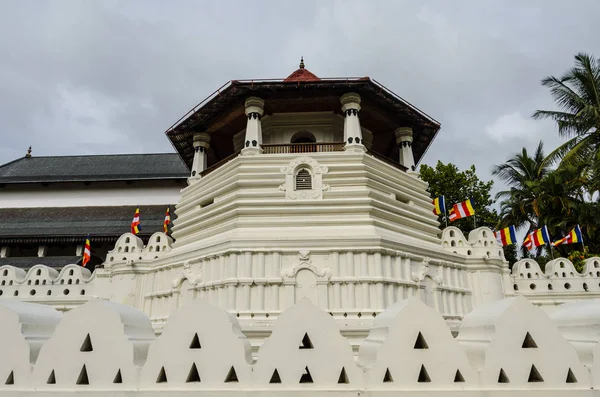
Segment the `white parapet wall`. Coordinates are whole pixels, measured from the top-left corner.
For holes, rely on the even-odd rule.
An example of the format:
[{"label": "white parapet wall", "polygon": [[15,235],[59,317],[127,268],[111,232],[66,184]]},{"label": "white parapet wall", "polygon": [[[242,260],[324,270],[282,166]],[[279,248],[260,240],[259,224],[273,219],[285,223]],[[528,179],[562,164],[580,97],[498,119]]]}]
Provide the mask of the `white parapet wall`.
[{"label": "white parapet wall", "polygon": [[563,257],[547,263],[544,273],[534,260],[524,259],[514,265],[511,272],[491,229],[484,227],[474,229],[466,239],[458,228],[449,227],[441,232],[439,252],[411,252],[381,247],[367,249],[330,247],[314,249],[234,248],[200,254],[196,252],[178,253],[171,238],[160,232],[153,234],[146,245],[132,233],[125,233],[108,254],[106,262],[93,273],[73,263],[59,270],[38,264],[27,270],[7,265],[0,267],[0,299],[18,299],[26,302],[47,304],[61,311],[71,310],[94,298],[128,304],[144,312],[149,316],[156,333],[160,334],[167,320],[173,311],[197,299],[203,299],[237,316],[244,334],[250,338],[255,353],[281,312],[305,298],[331,314],[341,328],[343,335],[351,339],[356,353],[359,342],[366,337],[374,316],[400,300],[417,297],[443,315],[455,333],[463,316],[479,306],[508,297],[521,295],[548,311],[556,309],[560,304],[593,298],[600,298],[600,258],[591,258],[586,261],[583,272],[578,274],[571,262]]},{"label": "white parapet wall", "polygon": [[581,362],[573,345],[563,338],[547,314],[522,297],[508,298],[482,306],[465,316],[461,325],[457,339],[465,350],[473,368],[479,372],[481,384],[497,383],[498,387],[510,389],[522,387],[537,388],[553,387],[558,388],[587,389],[591,387],[589,372]]},{"label": "white parapet wall", "polygon": [[[583,363],[572,344],[561,335],[558,328],[543,310],[520,296],[482,305],[465,317],[457,338],[453,338],[441,315],[416,298],[399,302],[377,316],[367,338],[360,347],[358,360],[354,361],[352,349],[329,314],[304,299],[282,313],[259,352],[257,362],[252,362],[249,343],[240,331],[237,318],[203,301],[195,301],[173,313],[162,335],[155,339],[149,318],[143,313],[126,305],[93,300],[63,315],[51,308],[28,303],[0,305],[0,394],[7,397],[77,393],[102,396],[196,395],[201,392],[217,395],[320,395],[354,396],[363,394],[388,396],[390,392],[404,396],[598,396],[591,374],[597,374],[599,343],[588,340],[593,359]],[[561,329],[569,328],[573,336],[598,319],[600,300],[572,304],[571,310],[578,312],[571,325],[565,316],[558,316]],[[32,329],[40,329],[43,344],[38,357],[30,354],[37,348],[30,343]]]},{"label": "white parapet wall", "polygon": [[565,303],[596,298],[600,298],[600,257],[593,257],[585,260],[581,273],[576,270],[572,262],[565,258],[558,258],[548,262],[543,271],[537,262],[532,259],[522,259],[513,265],[511,276],[512,285],[506,295],[512,294],[524,296],[534,303],[550,311],[554,310]]}]

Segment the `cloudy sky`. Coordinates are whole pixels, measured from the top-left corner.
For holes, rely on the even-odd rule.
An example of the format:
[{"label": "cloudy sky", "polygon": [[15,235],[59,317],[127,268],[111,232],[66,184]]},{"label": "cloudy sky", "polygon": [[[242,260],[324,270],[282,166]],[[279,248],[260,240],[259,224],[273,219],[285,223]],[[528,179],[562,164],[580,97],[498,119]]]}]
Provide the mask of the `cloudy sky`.
[{"label": "cloudy sky", "polygon": [[541,138],[549,149],[560,143],[552,123],[529,119],[536,109],[553,107],[549,92],[538,83],[545,75],[562,75],[573,63],[573,55],[580,51],[600,55],[599,1],[510,0],[402,1],[149,1],[76,1],[0,0],[0,164],[22,156],[30,144],[35,155],[59,155],[173,151],[163,132],[185,112],[230,79],[285,77],[295,69],[302,54],[308,69],[320,77],[371,76],[442,123],[442,129],[423,162],[433,165],[438,159],[464,167],[475,164],[481,177],[490,178],[490,168],[524,146],[532,149]]}]

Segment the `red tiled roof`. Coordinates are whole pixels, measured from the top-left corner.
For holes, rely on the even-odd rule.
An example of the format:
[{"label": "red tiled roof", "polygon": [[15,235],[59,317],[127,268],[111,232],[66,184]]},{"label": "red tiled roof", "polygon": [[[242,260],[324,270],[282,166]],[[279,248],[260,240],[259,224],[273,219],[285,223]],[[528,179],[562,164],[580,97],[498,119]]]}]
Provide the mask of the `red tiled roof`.
[{"label": "red tiled roof", "polygon": [[298,69],[288,76],[283,82],[289,82],[310,81],[318,81],[322,80],[311,72],[304,68],[304,63],[302,58]]}]

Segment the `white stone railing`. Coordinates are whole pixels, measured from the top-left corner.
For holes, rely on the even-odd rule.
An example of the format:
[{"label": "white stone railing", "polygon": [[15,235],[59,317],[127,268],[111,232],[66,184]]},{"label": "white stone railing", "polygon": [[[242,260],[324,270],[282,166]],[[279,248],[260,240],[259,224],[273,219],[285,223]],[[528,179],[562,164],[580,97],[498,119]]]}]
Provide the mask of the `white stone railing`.
[{"label": "white stone railing", "polygon": [[35,265],[26,271],[20,268],[6,265],[0,267],[0,299],[14,297],[12,298],[35,300],[49,300],[59,298],[66,301],[79,300],[87,300],[90,290],[91,272],[87,269],[75,264],[63,267],[60,271],[44,265]]},{"label": "white stone railing", "polygon": [[511,396],[534,392],[546,396],[590,396],[600,384],[600,335],[596,332],[586,332],[586,344],[576,340],[577,349],[566,339],[579,339],[590,326],[600,326],[600,299],[569,307],[569,315],[558,311],[554,316],[565,336],[545,313],[521,296],[481,306],[465,317],[457,338],[453,338],[441,315],[416,299],[400,301],[377,316],[367,338],[360,347],[357,362],[350,346],[329,314],[303,300],[280,315],[270,336],[259,350],[256,362],[252,361],[249,342],[241,332],[236,318],[204,301],[195,301],[171,314],[162,336],[155,338],[150,321],[143,313],[129,306],[95,299],[63,315],[46,306],[0,299],[0,393],[4,396],[22,396],[31,393],[53,395],[70,392],[104,395],[191,394],[200,392],[245,394],[286,393],[355,395],[400,392],[403,396],[444,395]]},{"label": "white stone railing", "polygon": [[515,293],[534,298],[553,297],[557,299],[564,299],[570,297],[580,299],[591,296],[595,297],[600,296],[600,257],[593,257],[585,260],[582,272],[578,272],[571,261],[565,258],[557,258],[547,263],[543,272],[537,262],[532,259],[523,259],[514,264],[511,272],[512,288]]},{"label": "white stone railing", "polygon": [[466,239],[461,230],[456,227],[450,226],[442,230],[442,247],[457,254],[462,254],[472,258],[499,259],[504,261],[504,256],[502,246],[498,243],[492,230],[486,227],[480,227],[471,231]]}]

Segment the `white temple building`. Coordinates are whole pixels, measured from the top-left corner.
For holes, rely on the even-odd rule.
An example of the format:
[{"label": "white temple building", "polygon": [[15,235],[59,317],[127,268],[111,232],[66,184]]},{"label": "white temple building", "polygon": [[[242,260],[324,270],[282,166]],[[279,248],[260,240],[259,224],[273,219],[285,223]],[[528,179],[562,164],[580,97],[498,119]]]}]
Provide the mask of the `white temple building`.
[{"label": "white temple building", "polygon": [[[103,174],[98,155],[76,160],[89,165],[85,174],[68,173],[70,158],[40,160],[31,155],[0,167],[0,211],[13,220],[0,229],[0,319],[12,312],[35,311],[35,322],[48,322],[47,352],[43,347],[31,376],[31,384],[48,385],[50,369],[60,384],[58,370],[49,355],[76,334],[82,338],[78,324],[106,317],[109,337],[137,346],[118,374],[138,379],[131,386],[166,384],[171,372],[180,372],[181,382],[196,376],[187,361],[179,368],[178,357],[164,368],[178,338],[188,340],[198,309],[212,325],[207,334],[229,352],[218,366],[231,367],[229,359],[239,364],[224,378],[250,382],[274,379],[273,364],[298,336],[309,347],[320,332],[332,351],[315,360],[341,359],[328,379],[361,378],[360,387],[404,379],[398,357],[385,350],[414,354],[403,338],[427,329],[440,352],[415,366],[420,384],[432,382],[440,370],[449,386],[468,378],[493,386],[523,377],[524,391],[545,376],[559,390],[576,377],[583,391],[590,392],[591,372],[599,333],[594,330],[577,351],[557,329],[582,332],[559,306],[565,303],[594,312],[600,296],[600,258],[588,259],[582,275],[564,257],[549,262],[544,273],[532,259],[516,262],[511,272],[491,229],[481,227],[465,236],[454,226],[440,231],[427,188],[415,169],[441,127],[438,122],[370,78],[319,79],[302,65],[285,80],[232,80],[180,119],[165,133],[179,154],[150,159],[147,167],[108,169]],[[548,347],[555,342],[560,364],[508,360],[501,349],[523,341],[525,334],[514,337],[509,316],[515,316]],[[119,221],[99,216],[63,220],[63,229],[52,229],[52,219],[38,229],[19,226],[31,211],[40,214],[86,212],[91,206],[97,214],[121,214]],[[93,246],[115,245],[96,252],[98,263],[92,271],[77,264],[84,234],[90,232]],[[127,233],[115,237],[115,230],[126,231],[136,205],[141,205],[143,237]],[[161,211],[170,203],[175,211],[171,236],[160,232]],[[277,375],[281,380],[308,375],[281,363]],[[59,370],[80,382],[83,372],[79,358],[72,368]],[[291,331],[314,326],[312,340],[306,341]],[[57,245],[69,255],[46,255],[50,244]],[[97,368],[110,385],[116,375]],[[154,208],[151,223],[144,224],[144,214]],[[55,168],[43,166],[59,162],[65,165]],[[540,357],[552,358],[550,353],[539,352]],[[557,316],[554,324],[545,312]],[[297,343],[288,354],[297,355]],[[29,250],[27,255],[10,255]]]}]

